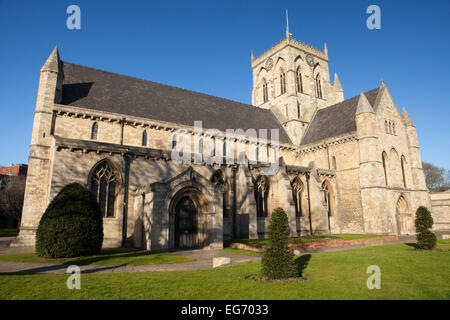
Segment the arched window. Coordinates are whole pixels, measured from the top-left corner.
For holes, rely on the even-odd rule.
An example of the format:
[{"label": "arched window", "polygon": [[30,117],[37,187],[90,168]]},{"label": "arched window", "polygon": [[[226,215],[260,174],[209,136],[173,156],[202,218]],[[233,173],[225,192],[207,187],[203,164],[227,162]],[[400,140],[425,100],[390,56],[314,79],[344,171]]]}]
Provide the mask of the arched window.
[{"label": "arched window", "polygon": [[118,180],[115,171],[107,161],[103,161],[96,166],[93,171],[90,180],[90,189],[95,195],[100,206],[101,212],[104,217],[115,217],[114,210],[117,190]]},{"label": "arched window", "polygon": [[228,185],[227,185],[225,177],[222,171],[223,170],[218,170],[216,171],[215,171],[210,181],[216,185],[224,186],[223,187],[223,199],[222,203],[223,211],[223,216],[226,217],[228,216],[227,203],[228,205]]},{"label": "arched window", "polygon": [[297,118],[300,119],[301,115],[301,109],[300,104],[297,100]]},{"label": "arched window", "polygon": [[286,85],[285,74],[282,70],[280,76],[280,82],[281,94],[287,93],[286,92]]},{"label": "arched window", "polygon": [[142,146],[147,146],[147,133],[145,129],[142,134]]},{"label": "arched window", "polygon": [[392,134],[392,125],[391,121],[388,122],[389,126],[389,133]]},{"label": "arched window", "polygon": [[384,172],[385,180],[385,185],[388,185],[387,170],[387,155],[384,151],[382,154],[382,163]]},{"label": "arched window", "polygon": [[257,217],[268,217],[268,197],[269,185],[268,178],[265,176],[260,176],[256,181],[254,187],[255,198],[256,204]]},{"label": "arched window", "polygon": [[334,155],[332,158],[332,168],[333,170],[337,170],[337,165],[336,158]]},{"label": "arched window", "polygon": [[301,180],[297,177],[293,181],[291,185],[292,187],[293,196],[295,208],[296,217],[300,217],[303,216],[302,206],[302,202],[303,184]]},{"label": "arched window", "polygon": [[172,139],[172,150],[175,150],[177,146],[177,135],[175,134],[173,134]]},{"label": "arched window", "polygon": [[323,98],[322,93],[321,83],[320,74],[317,74],[316,78],[315,79],[316,95],[316,97],[321,99]]},{"label": "arched window", "polygon": [[227,141],[225,137],[223,140],[223,157],[226,157],[227,145],[226,147]]},{"label": "arched window", "polygon": [[91,131],[91,140],[97,140],[98,138],[98,126],[97,122],[95,122],[92,124]]},{"label": "arched window", "polygon": [[393,121],[392,126],[393,135],[396,135],[395,122],[394,123]]},{"label": "arched window", "polygon": [[388,122],[389,121],[385,120],[385,131],[388,135],[389,131]]},{"label": "arched window", "polygon": [[404,156],[402,156],[401,159],[401,166],[403,182],[403,187],[407,188],[406,187],[406,181],[405,170],[405,166],[406,160]]},{"label": "arched window", "polygon": [[268,88],[266,80],[263,80],[263,101],[265,104],[268,100]]},{"label": "arched window", "polygon": [[302,76],[300,67],[297,68],[296,77],[296,86],[297,92],[302,93],[303,93],[303,89]]},{"label": "arched window", "polygon": [[202,154],[203,152],[203,138],[201,138],[198,143],[198,146],[199,154]]}]

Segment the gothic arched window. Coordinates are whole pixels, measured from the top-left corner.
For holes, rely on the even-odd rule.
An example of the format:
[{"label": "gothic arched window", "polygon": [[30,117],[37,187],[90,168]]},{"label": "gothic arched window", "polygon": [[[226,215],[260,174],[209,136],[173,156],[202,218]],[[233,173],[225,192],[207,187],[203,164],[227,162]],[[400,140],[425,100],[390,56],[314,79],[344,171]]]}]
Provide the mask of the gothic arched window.
[{"label": "gothic arched window", "polygon": [[406,160],[404,156],[402,156],[401,159],[401,166],[403,182],[403,185],[406,189],[406,181],[405,170],[405,166]]},{"label": "gothic arched window", "polygon": [[177,146],[177,136],[175,133],[172,137],[172,150],[175,150]]},{"label": "gothic arched window", "polygon": [[297,68],[296,77],[296,86],[297,92],[302,93],[303,93],[303,89],[302,76],[300,67]]},{"label": "gothic arched window", "polygon": [[268,217],[268,200],[269,182],[267,177],[265,176],[260,176],[256,181],[254,187],[255,198],[256,204],[257,217]]},{"label": "gothic arched window", "polygon": [[265,104],[268,100],[268,88],[266,80],[264,80],[263,83],[263,101]]},{"label": "gothic arched window", "polygon": [[385,120],[385,131],[388,135],[389,131],[388,122],[389,121]]},{"label": "gothic arched window", "polygon": [[394,123],[393,121],[392,126],[393,135],[396,135],[395,122]]},{"label": "gothic arched window", "polygon": [[286,85],[285,74],[282,70],[280,76],[280,82],[281,94],[287,93],[286,92]]},{"label": "gothic arched window", "polygon": [[302,204],[303,182],[297,177],[293,181],[291,185],[292,187],[293,196],[295,208],[296,217],[299,217],[303,216],[302,205]]},{"label": "gothic arched window", "polygon": [[316,78],[315,79],[316,95],[316,97],[321,99],[323,98],[321,84],[320,74],[317,74]]},{"label": "gothic arched window", "polygon": [[102,214],[105,217],[113,217],[115,216],[114,212],[116,196],[118,180],[115,171],[107,161],[103,161],[97,165],[94,169],[90,179],[90,189],[96,197],[98,203],[99,203]]},{"label": "gothic arched window", "polygon": [[145,129],[142,134],[142,146],[147,146],[147,133]]},{"label": "gothic arched window", "polygon": [[223,216],[226,217],[228,216],[227,203],[228,205],[228,187],[223,173],[222,170],[218,170],[216,171],[215,171],[211,179],[211,182],[217,185],[223,186],[223,199],[222,204],[223,212]]},{"label": "gothic arched window", "polygon": [[91,140],[97,140],[98,138],[98,126],[97,122],[95,122],[92,124],[91,131]]},{"label": "gothic arched window", "polygon": [[388,185],[387,170],[387,155],[384,151],[382,154],[382,163],[384,172],[385,180],[385,184]]},{"label": "gothic arched window", "polygon": [[199,138],[198,146],[198,150],[199,154],[202,154],[203,152],[203,138],[201,138],[200,140]]}]

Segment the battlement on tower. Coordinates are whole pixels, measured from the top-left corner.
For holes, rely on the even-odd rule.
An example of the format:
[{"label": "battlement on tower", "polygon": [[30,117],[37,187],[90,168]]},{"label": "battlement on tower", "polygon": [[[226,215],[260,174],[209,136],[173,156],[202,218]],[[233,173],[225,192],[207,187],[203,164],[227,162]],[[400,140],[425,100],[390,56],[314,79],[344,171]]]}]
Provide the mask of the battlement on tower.
[{"label": "battlement on tower", "polygon": [[282,49],[287,46],[291,46],[306,52],[314,55],[317,57],[328,61],[328,53],[326,47],[323,51],[316,48],[308,44],[306,44],[291,37],[286,37],[271,48],[265,51],[261,55],[256,58],[252,56],[252,68],[253,68],[264,61],[271,56],[276,52]]}]

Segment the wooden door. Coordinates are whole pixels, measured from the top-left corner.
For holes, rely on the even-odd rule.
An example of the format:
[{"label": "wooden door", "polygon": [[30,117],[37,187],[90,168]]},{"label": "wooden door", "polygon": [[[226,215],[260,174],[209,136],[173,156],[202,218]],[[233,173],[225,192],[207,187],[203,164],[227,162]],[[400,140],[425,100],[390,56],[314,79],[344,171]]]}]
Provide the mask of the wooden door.
[{"label": "wooden door", "polygon": [[175,248],[180,249],[196,248],[198,245],[197,237],[198,238],[197,216],[198,214],[197,209],[194,203],[188,196],[181,198],[175,208]]}]

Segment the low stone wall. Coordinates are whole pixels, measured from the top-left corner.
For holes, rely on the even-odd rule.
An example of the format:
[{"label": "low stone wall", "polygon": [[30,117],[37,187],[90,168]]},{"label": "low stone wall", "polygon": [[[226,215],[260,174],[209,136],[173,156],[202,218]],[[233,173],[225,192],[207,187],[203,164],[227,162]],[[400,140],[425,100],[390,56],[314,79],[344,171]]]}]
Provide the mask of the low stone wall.
[{"label": "low stone wall", "polygon": [[[395,235],[387,235],[389,236],[384,236],[369,238],[363,238],[347,240],[339,239],[332,239],[323,241],[307,242],[295,244],[288,244],[294,251],[302,252],[303,251],[311,251],[328,248],[339,247],[353,246],[360,245],[370,246],[383,245],[387,241],[393,241],[399,238]],[[265,246],[256,244],[252,245],[241,243],[231,243],[229,247],[239,249],[257,252],[264,252]]]}]

